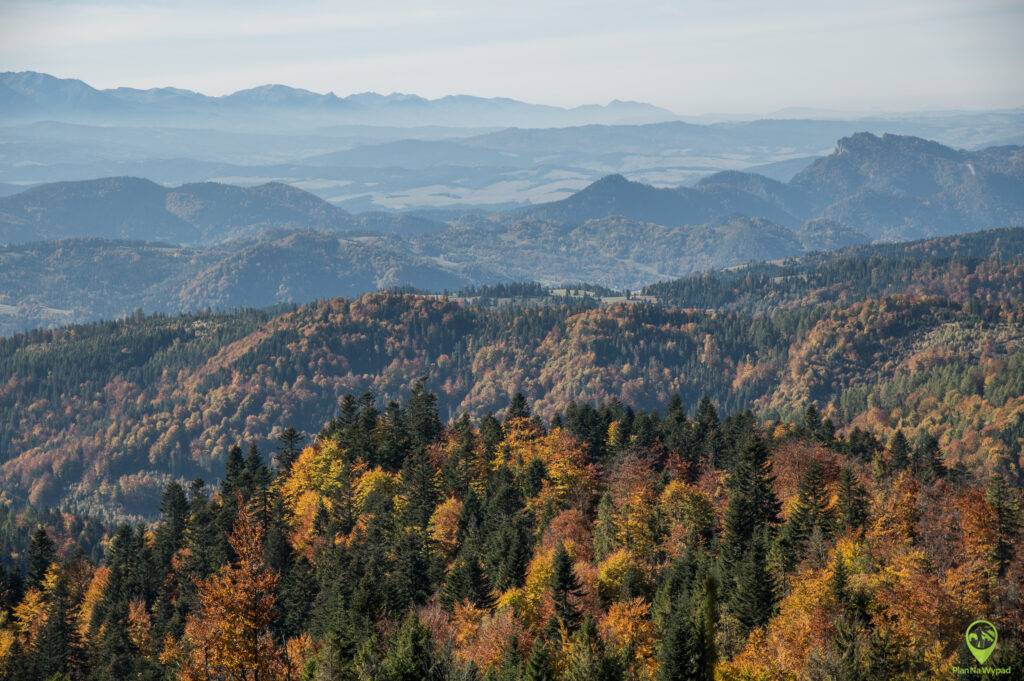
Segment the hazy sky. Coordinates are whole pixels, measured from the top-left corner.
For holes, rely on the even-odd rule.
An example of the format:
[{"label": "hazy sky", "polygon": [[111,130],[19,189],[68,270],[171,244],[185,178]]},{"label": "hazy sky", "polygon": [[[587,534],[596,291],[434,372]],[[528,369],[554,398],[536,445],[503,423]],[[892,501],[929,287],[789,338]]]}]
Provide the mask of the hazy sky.
[{"label": "hazy sky", "polygon": [[78,77],[98,87],[175,85],[216,95],[270,82],[344,94],[363,91],[410,92],[432,97],[455,93],[498,96],[562,105],[602,102],[615,98],[648,101],[687,114],[714,112],[765,113],[784,107],[805,106],[857,110],[1024,106],[1024,0],[641,0],[397,1],[359,2],[265,1],[193,2],[0,0],[0,70],[40,70],[64,77]]}]

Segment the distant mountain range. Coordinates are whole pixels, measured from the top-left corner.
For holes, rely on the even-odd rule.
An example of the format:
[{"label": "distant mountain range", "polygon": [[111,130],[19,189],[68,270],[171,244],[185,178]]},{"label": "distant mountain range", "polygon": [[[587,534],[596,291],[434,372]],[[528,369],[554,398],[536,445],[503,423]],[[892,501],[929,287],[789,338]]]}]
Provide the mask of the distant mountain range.
[{"label": "distant mountain range", "polygon": [[1024,226],[1024,148],[1007,146],[967,153],[913,137],[859,134],[840,140],[833,154],[815,161],[786,183],[755,174],[732,171],[711,175],[692,187],[657,188],[613,174],[562,200],[510,211],[460,214],[444,222],[395,213],[353,215],[300,189],[277,183],[247,188],[211,183],[168,188],[135,177],[49,184],[0,199],[0,240],[11,245],[0,251],[0,329],[8,333],[28,327],[124,315],[137,308],[169,312],[308,301],[404,285],[432,291],[493,282],[534,281],[549,285],[585,281],[618,289],[639,287],[691,273],[880,241],[899,241],[997,227]]},{"label": "distant mountain range", "polygon": [[698,224],[737,215],[764,218],[793,228],[806,220],[823,219],[862,232],[874,240],[904,240],[992,227],[1024,225],[1024,146],[993,147],[975,152],[961,151],[915,137],[861,133],[839,140],[832,155],[815,160],[786,183],[756,174],[732,171],[716,173],[699,181],[695,187],[660,189],[612,175],[565,199],[522,211],[525,216],[574,224],[613,215],[670,226]]},{"label": "distant mountain range", "polygon": [[676,118],[672,112],[649,104],[615,100],[605,105],[589,105],[567,108],[527,103],[512,99],[454,95],[432,100],[409,94],[382,95],[370,92],[339,97],[332,92],[322,94],[278,84],[264,85],[217,97],[172,87],[141,89],[123,87],[99,90],[77,79],[63,79],[32,71],[0,73],[0,109],[7,121],[59,120],[78,123],[165,124],[189,120],[191,127],[230,123],[255,127],[275,123],[314,125],[360,124],[378,125],[531,126],[558,126],[597,123],[639,123]]},{"label": "distant mountain range", "polygon": [[448,97],[434,100],[405,95],[323,95],[284,86],[265,86],[222,97],[210,97],[180,88],[99,90],[79,81],[30,72],[0,74],[0,197],[11,192],[3,184],[23,187],[52,182],[126,176],[144,177],[167,186],[211,182],[245,185],[279,182],[303,188],[350,212],[493,210],[547,203],[564,198],[609,174],[619,174],[656,187],[694,186],[699,180],[720,171],[743,170],[786,182],[815,159],[828,154],[837,140],[863,131],[920,137],[967,150],[1020,142],[1024,133],[1024,110],[899,114],[820,119],[790,117],[762,119],[679,118],[649,105],[614,102],[606,106],[569,109],[528,104],[505,98]]}]

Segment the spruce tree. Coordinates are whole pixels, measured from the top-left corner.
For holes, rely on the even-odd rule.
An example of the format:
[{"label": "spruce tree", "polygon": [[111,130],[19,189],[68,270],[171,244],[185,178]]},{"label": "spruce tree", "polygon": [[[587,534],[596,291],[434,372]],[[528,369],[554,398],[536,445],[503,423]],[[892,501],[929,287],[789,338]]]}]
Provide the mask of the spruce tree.
[{"label": "spruce tree", "polygon": [[602,561],[615,550],[617,539],[617,524],[614,504],[610,493],[605,491],[599,502],[593,532],[594,556],[597,561]]},{"label": "spruce tree", "polygon": [[762,438],[755,432],[750,432],[740,447],[739,459],[729,481],[729,500],[725,515],[721,554],[723,581],[729,588],[737,579],[741,563],[745,561],[756,538],[775,526],[779,522],[780,504],[772,488],[773,479],[767,448]]},{"label": "spruce tree", "polygon": [[405,411],[398,402],[390,401],[383,416],[379,420],[374,434],[377,463],[387,470],[392,471],[400,470],[405,457],[411,449],[412,443],[406,421]]},{"label": "spruce tree", "polygon": [[992,556],[998,566],[999,577],[1004,576],[1009,565],[1013,561],[1024,521],[1018,491],[1012,488],[1001,474],[994,474],[990,480],[986,489],[985,498],[990,509],[996,541]]},{"label": "spruce tree", "polygon": [[840,474],[836,508],[838,524],[842,527],[848,529],[862,528],[868,520],[868,503],[866,490],[855,478],[851,469],[845,467]]},{"label": "spruce tree", "polygon": [[505,421],[507,422],[512,419],[519,418],[528,418],[530,415],[530,410],[525,395],[521,392],[516,392],[513,396],[506,412]]},{"label": "spruce tree", "polygon": [[588,615],[583,620],[571,638],[567,657],[562,677],[563,681],[619,681],[624,677],[615,660],[607,656],[593,618]]},{"label": "spruce tree", "polygon": [[297,459],[302,449],[306,436],[302,433],[293,427],[289,426],[282,431],[278,438],[278,446],[275,458],[275,462],[278,475],[287,476],[289,473],[293,464]]},{"label": "spruce tree", "polygon": [[556,550],[553,563],[552,582],[552,591],[556,616],[564,627],[569,631],[573,631],[579,623],[580,614],[575,605],[574,600],[579,597],[580,587],[574,572],[571,560],[563,544],[560,544]]},{"label": "spruce tree", "polygon": [[81,661],[79,655],[80,649],[72,619],[73,613],[65,575],[60,575],[54,588],[50,594],[46,620],[39,632],[33,650],[35,673],[40,679],[48,679],[56,675],[67,675],[76,674]]},{"label": "spruce tree", "polygon": [[154,556],[157,567],[163,575],[170,569],[172,556],[184,545],[185,532],[188,520],[189,506],[184,489],[176,482],[170,482],[165,488],[161,502],[161,518],[155,534],[154,549]]},{"label": "spruce tree", "polygon": [[762,532],[748,548],[737,572],[735,586],[730,603],[730,609],[748,632],[752,629],[766,625],[773,614],[774,604],[773,582],[766,566],[766,538]]},{"label": "spruce tree", "polygon": [[435,441],[444,429],[437,412],[437,397],[426,389],[424,379],[420,379],[415,382],[408,404],[406,421],[413,447],[423,448]]},{"label": "spruce tree", "polygon": [[537,636],[532,646],[523,676],[524,681],[555,681],[556,677],[549,648],[547,643],[542,636]]},{"label": "spruce tree", "polygon": [[31,588],[39,588],[50,566],[56,560],[56,547],[45,528],[40,525],[32,535],[28,551],[27,580],[27,586]]},{"label": "spruce tree", "polygon": [[898,429],[891,438],[889,446],[888,459],[888,472],[894,474],[907,469],[910,465],[911,461],[910,456],[910,446],[905,435]]},{"label": "spruce tree", "polygon": [[379,681],[440,681],[444,678],[443,671],[436,658],[430,634],[420,622],[415,612],[410,612],[403,621],[389,648],[387,654],[380,664]]},{"label": "spruce tree", "polygon": [[481,567],[479,559],[473,544],[465,545],[446,576],[442,589],[442,599],[447,605],[452,606],[467,599],[478,607],[487,608],[493,606],[490,580]]},{"label": "spruce tree", "polygon": [[798,487],[796,504],[788,520],[780,533],[779,540],[784,572],[790,572],[805,555],[812,536],[823,540],[830,535],[834,524],[832,514],[828,508],[829,500],[821,465],[814,461],[801,477]]}]

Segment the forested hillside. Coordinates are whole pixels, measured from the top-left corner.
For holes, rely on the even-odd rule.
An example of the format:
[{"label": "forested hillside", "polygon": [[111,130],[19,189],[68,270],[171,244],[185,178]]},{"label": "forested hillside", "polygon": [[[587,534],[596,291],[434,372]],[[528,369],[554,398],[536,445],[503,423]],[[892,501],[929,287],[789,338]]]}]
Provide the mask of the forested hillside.
[{"label": "forested hillside", "polygon": [[534,413],[549,419],[575,401],[618,401],[633,408],[653,409],[678,394],[689,408],[706,394],[726,411],[750,408],[763,418],[791,417],[813,400],[841,427],[859,426],[885,439],[899,428],[928,431],[941,443],[949,464],[1019,476],[1024,384],[1021,233],[1011,230],[846,253],[683,280],[653,290],[665,303],[627,300],[602,305],[593,297],[561,298],[530,289],[535,298],[496,304],[473,298],[386,293],[319,302],[288,311],[143,317],[24,334],[0,341],[0,441],[4,487],[11,498],[43,505],[62,504],[92,513],[152,517],[154,497],[170,478],[219,477],[227,450],[241,440],[266,448],[287,425],[310,433],[337,413],[340,395],[370,391],[383,401],[403,398],[412,382],[424,376],[445,420],[467,413],[478,417],[507,408],[510,394],[524,392]]},{"label": "forested hillside", "polygon": [[575,403],[546,423],[531,414],[523,397],[516,396],[500,421],[492,416],[443,424],[433,395],[416,382],[402,404],[349,395],[312,442],[293,430],[281,430],[271,466],[264,450],[231,446],[220,484],[169,482],[163,487],[159,521],[152,527],[122,525],[113,530],[101,562],[80,553],[89,538],[58,519],[9,517],[3,536],[8,563],[1,572],[0,673],[4,679],[334,679],[366,681],[477,680],[675,680],[944,678],[971,662],[961,638],[965,625],[981,613],[1000,630],[991,666],[1016,669],[1023,663],[1021,491],[1003,476],[948,467],[951,457],[926,431],[899,431],[882,441],[858,429],[837,437],[834,424],[809,405],[795,421],[763,423],[746,411],[724,417],[705,399],[689,415],[676,397],[650,411]]}]

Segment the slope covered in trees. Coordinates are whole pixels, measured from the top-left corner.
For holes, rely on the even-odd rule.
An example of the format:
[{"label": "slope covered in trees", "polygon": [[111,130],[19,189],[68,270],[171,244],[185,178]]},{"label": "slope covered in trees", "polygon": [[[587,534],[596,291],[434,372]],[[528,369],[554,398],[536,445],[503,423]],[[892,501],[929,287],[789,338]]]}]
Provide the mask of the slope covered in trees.
[{"label": "slope covered in trees", "polygon": [[229,446],[241,440],[267,447],[285,423],[310,432],[336,413],[339,395],[369,390],[386,400],[402,398],[411,382],[424,375],[445,419],[504,410],[512,393],[523,391],[533,411],[548,419],[578,400],[616,400],[636,408],[654,408],[678,393],[689,408],[704,394],[729,411],[750,407],[763,417],[790,417],[812,399],[842,427],[859,426],[887,439],[897,428],[930,430],[950,457],[949,463],[1019,475],[1024,389],[1021,354],[1021,266],[1018,231],[996,233],[868,251],[872,256],[842,255],[682,281],[663,290],[674,306],[633,300],[600,306],[593,298],[540,298],[487,306],[449,297],[391,293],[320,302],[292,310],[129,319],[20,335],[0,341],[0,445],[3,486],[12,497],[42,504],[66,504],[92,512],[150,516],[155,495],[168,479],[218,476]]},{"label": "slope covered in trees", "polygon": [[885,443],[855,430],[844,436],[811,404],[792,422],[762,422],[747,411],[724,417],[705,399],[689,415],[676,397],[651,412],[577,402],[546,423],[530,413],[525,397],[515,396],[504,417],[442,423],[435,396],[415,382],[402,404],[349,395],[311,443],[293,430],[282,431],[271,463],[255,448],[232,447],[219,485],[167,483],[158,520],[151,526],[113,527],[101,561],[78,554],[62,526],[35,525],[27,551],[4,566],[0,629],[0,679],[183,679],[416,681],[427,679],[602,681],[815,678],[943,678],[970,660],[961,632],[980,614],[997,625],[1001,641],[989,664],[1017,669],[1023,663],[1021,489],[1003,476],[949,469],[942,449],[923,431],[910,439],[900,430]]},{"label": "slope covered in trees", "polygon": [[145,179],[132,177],[113,177],[95,180],[46,184],[0,199],[0,244],[74,238],[132,239],[180,244],[208,244],[235,238],[250,237],[272,228],[313,229],[336,231],[365,231],[368,224],[387,232],[391,224],[400,232],[404,226],[412,232],[421,220],[396,216],[356,217],[312,194],[286,184],[275,182],[249,187],[207,182],[168,188]]}]

